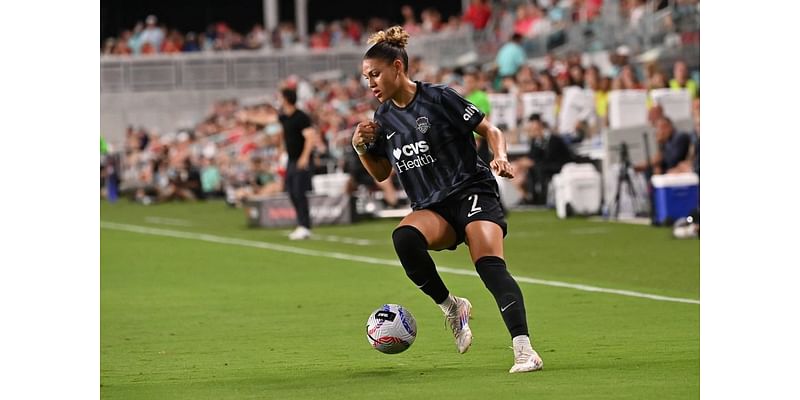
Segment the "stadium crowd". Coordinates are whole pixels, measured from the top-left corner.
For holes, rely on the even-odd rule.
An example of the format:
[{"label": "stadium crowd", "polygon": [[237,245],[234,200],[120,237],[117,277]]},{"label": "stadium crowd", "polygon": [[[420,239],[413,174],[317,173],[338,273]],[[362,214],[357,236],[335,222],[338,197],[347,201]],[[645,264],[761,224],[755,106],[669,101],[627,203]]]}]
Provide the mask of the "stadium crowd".
[{"label": "stadium crowd", "polygon": [[[261,196],[281,192],[285,162],[276,96],[274,100],[229,99],[216,102],[203,120],[181,131],[162,134],[140,127],[129,127],[116,171],[122,194],[144,203],[177,199],[192,200],[214,196],[225,197],[231,205],[236,205],[249,196]],[[693,158],[699,159],[699,85],[683,61],[676,61],[670,70],[662,70],[657,63],[634,65],[622,49],[611,55],[613,66],[607,74],[595,65],[584,65],[580,54],[572,53],[563,57],[547,56],[541,68],[527,62],[511,67],[511,73],[501,76],[502,60],[497,59],[496,68],[442,68],[427,64],[420,58],[411,58],[408,75],[415,80],[445,83],[459,91],[485,112],[492,114],[487,96],[492,93],[507,93],[519,96],[531,92],[555,92],[556,106],[560,107],[564,90],[570,87],[589,89],[594,92],[594,112],[572,129],[549,125],[539,116],[517,114],[518,128],[505,130],[510,144],[520,143],[533,147],[527,157],[543,166],[551,160],[533,158],[553,156],[549,151],[532,149],[558,136],[570,147],[567,155],[556,160],[555,172],[565,163],[580,157],[572,149],[599,139],[599,133],[608,126],[608,94],[611,90],[672,88],[689,90],[694,100],[695,133],[680,140],[681,145],[670,164],[659,165],[660,172],[692,170]],[[360,76],[351,74],[311,82],[292,75],[279,86],[296,89],[298,96],[298,106],[310,115],[319,138],[314,153],[316,173],[344,171],[353,174],[352,191],[359,184],[375,184],[364,176],[349,144],[353,128],[359,121],[371,119],[378,104]],[[542,196],[535,193],[530,182],[523,179],[516,182],[528,202],[543,203]],[[665,124],[661,107],[650,101],[650,121],[655,127]],[[384,186],[385,198],[390,206],[397,204],[397,196]],[[523,173],[534,166],[523,162],[517,165]],[[665,132],[659,142],[668,143],[671,133]],[[668,119],[669,126],[660,126],[661,131],[674,127]],[[484,145],[483,157],[488,158]],[[511,40],[507,45],[517,45]]]},{"label": "stadium crowd", "polygon": [[[150,15],[132,27],[121,30],[118,35],[105,38],[101,46],[101,54],[106,55],[144,55],[210,51],[291,49],[324,49],[363,44],[369,34],[384,29],[393,24],[382,18],[374,18],[364,21],[348,17],[328,22],[317,21],[306,41],[302,42],[294,22],[282,22],[272,31],[267,31],[262,24],[254,24],[246,33],[234,31],[225,20],[209,24],[202,30],[182,32],[159,21],[158,16]],[[446,19],[434,5],[417,11],[407,4],[401,8],[402,21],[397,21],[413,36],[442,32],[457,32],[467,30],[486,33],[485,38],[501,43],[507,41],[514,33],[528,39],[550,34],[573,22],[589,22],[600,16],[603,0],[540,0],[536,1],[516,0],[491,1],[487,0],[473,0],[462,15],[453,15]],[[649,4],[655,12],[668,6],[669,1],[663,0],[648,3],[644,0],[626,0],[620,8],[620,15],[634,30],[640,24]],[[674,18],[667,19],[665,23],[670,25],[685,22],[686,18],[680,19],[684,13],[678,12]],[[699,0],[677,0],[678,5],[695,6]]]},{"label": "stadium crowd", "polygon": [[[530,60],[524,41],[557,31],[560,25],[572,21],[590,21],[600,15],[603,0],[541,1],[500,1],[473,0],[462,16],[443,21],[435,7],[422,10],[420,21],[411,6],[402,7],[403,27],[413,35],[462,29],[488,32],[498,43],[494,63],[453,68],[430,65],[417,56],[410,59],[409,75],[412,79],[450,85],[491,116],[490,93],[503,93],[518,97],[531,92],[554,92],[556,109],[560,113],[565,90],[576,87],[593,92],[594,106],[591,114],[580,119],[575,126],[559,126],[541,115],[524,115],[520,106],[515,116],[517,128],[505,127],[508,142],[531,148],[517,157],[518,178],[514,182],[528,203],[543,204],[548,180],[566,162],[586,159],[576,149],[600,141],[600,133],[609,126],[608,94],[612,91],[629,89],[650,91],[665,88],[689,90],[693,99],[694,132],[679,133],[657,104],[648,97],[649,121],[658,132],[659,149],[653,160],[656,172],[699,171],[699,71],[690,71],[686,63],[679,60],[666,69],[664,63],[635,61],[626,45],[609,54],[609,63],[599,66],[575,51],[558,56],[553,52],[538,60]],[[128,127],[123,150],[109,153],[101,169],[101,182],[107,195],[109,181],[123,195],[143,203],[223,197],[233,206],[247,198],[282,192],[286,158],[281,137],[277,93],[272,100],[229,99],[216,102],[203,120],[178,132],[160,133],[144,127]],[[359,73],[345,72],[337,78],[320,78],[312,82],[293,75],[276,87],[296,89],[299,107],[310,115],[318,135],[314,153],[316,173],[344,171],[352,175],[350,191],[361,185],[382,191],[387,206],[397,206],[399,187],[390,183],[377,184],[366,174],[349,146],[353,128],[359,121],[370,119],[378,105]],[[364,35],[387,27],[389,22],[376,18],[364,23],[350,18],[317,25],[308,43],[299,43],[293,23],[283,23],[271,34],[258,25],[244,36],[232,30],[224,23],[211,24],[203,34],[182,33],[159,24],[156,16],[149,16],[145,22],[105,43],[104,54],[144,54],[235,49],[325,48],[362,43]],[[698,0],[677,0],[664,22],[673,25],[689,24],[681,40],[693,43],[698,25],[686,21],[700,8]],[[655,11],[666,7],[667,1],[623,0],[620,12],[632,28],[640,22],[646,6]],[[478,140],[482,158],[489,160],[487,147]]]}]

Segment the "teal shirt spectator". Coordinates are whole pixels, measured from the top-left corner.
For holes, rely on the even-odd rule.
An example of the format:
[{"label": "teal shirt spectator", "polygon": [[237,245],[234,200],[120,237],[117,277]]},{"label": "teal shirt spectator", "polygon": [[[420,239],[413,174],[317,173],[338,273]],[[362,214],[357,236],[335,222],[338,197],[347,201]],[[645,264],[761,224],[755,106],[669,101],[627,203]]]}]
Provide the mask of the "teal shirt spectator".
[{"label": "teal shirt spectator", "polygon": [[201,185],[203,192],[208,193],[214,192],[220,190],[221,186],[221,176],[219,171],[216,166],[210,165],[210,166],[203,168],[201,172]]},{"label": "teal shirt spectator", "polygon": [[521,40],[521,36],[515,33],[512,40],[502,46],[498,52],[495,60],[498,67],[498,74],[502,77],[516,74],[518,70],[524,63],[526,59],[526,55],[524,49],[520,44]]}]

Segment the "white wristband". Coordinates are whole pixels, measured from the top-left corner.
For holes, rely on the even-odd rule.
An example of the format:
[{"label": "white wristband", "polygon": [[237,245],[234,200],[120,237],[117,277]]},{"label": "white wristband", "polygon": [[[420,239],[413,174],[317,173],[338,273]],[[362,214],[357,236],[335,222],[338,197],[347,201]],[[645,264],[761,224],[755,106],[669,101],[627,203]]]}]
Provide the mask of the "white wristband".
[{"label": "white wristband", "polygon": [[353,147],[355,151],[359,156],[367,153],[367,149],[366,145],[356,146],[358,145],[353,144]]}]

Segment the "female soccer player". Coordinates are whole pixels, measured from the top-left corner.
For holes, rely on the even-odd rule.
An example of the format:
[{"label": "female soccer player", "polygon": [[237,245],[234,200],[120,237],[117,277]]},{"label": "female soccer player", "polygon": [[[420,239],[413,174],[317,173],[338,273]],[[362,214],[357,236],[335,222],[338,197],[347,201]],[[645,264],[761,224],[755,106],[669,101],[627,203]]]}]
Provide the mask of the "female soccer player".
[{"label": "female soccer player", "polygon": [[[506,145],[501,131],[487,120],[481,111],[449,87],[410,80],[408,76],[408,57],[405,49],[409,36],[401,27],[395,26],[372,35],[368,43],[373,45],[365,54],[362,64],[362,72],[374,94],[382,104],[374,114],[374,120],[358,123],[352,139],[352,144],[366,170],[378,181],[386,180],[394,168],[411,202],[412,212],[403,219],[392,235],[394,246],[408,277],[440,306],[454,334],[459,353],[467,352],[473,337],[469,325],[472,304],[466,299],[453,296],[442,281],[427,250],[455,249],[462,241],[468,245],[471,257],[482,280],[494,297],[512,338],[515,362],[510,373],[535,371],[542,368],[542,360],[531,346],[521,290],[507,270],[503,253],[503,241],[507,227],[499,200],[499,191],[492,170],[502,177],[513,178],[513,170],[507,159]],[[494,156],[489,168],[477,155],[473,131],[486,138]]]}]

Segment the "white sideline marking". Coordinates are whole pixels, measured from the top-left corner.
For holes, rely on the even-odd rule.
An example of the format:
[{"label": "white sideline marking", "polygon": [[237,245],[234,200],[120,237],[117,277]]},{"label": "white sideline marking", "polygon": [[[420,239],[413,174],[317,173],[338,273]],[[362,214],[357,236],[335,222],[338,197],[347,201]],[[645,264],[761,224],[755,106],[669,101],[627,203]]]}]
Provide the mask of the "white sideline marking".
[{"label": "white sideline marking", "polygon": [[[320,240],[332,242],[341,243],[352,244],[362,246],[368,246],[373,245],[379,243],[368,239],[361,239],[357,238],[345,237],[333,235],[320,235],[313,232],[310,238],[312,240]],[[286,235],[292,231],[285,231]]]},{"label": "white sideline marking", "polygon": [[[208,242],[266,249],[308,256],[324,257],[386,266],[401,267],[400,261],[370,257],[337,252],[321,251],[271,243],[212,235],[163,229],[101,221],[101,228],[153,235],[204,241]],[[513,276],[517,281],[522,282],[547,286],[568,288],[583,291],[604,293],[662,301],[695,304],[700,304],[700,300],[664,296],[633,291],[605,288],[587,285],[517,276]],[[472,276],[478,276],[477,272],[463,269],[441,266],[437,266],[437,271],[453,274]]]},{"label": "white sideline marking", "polygon": [[164,218],[162,217],[148,216],[143,220],[150,223],[167,225],[182,226],[187,227],[194,225],[189,221],[180,219]]}]

